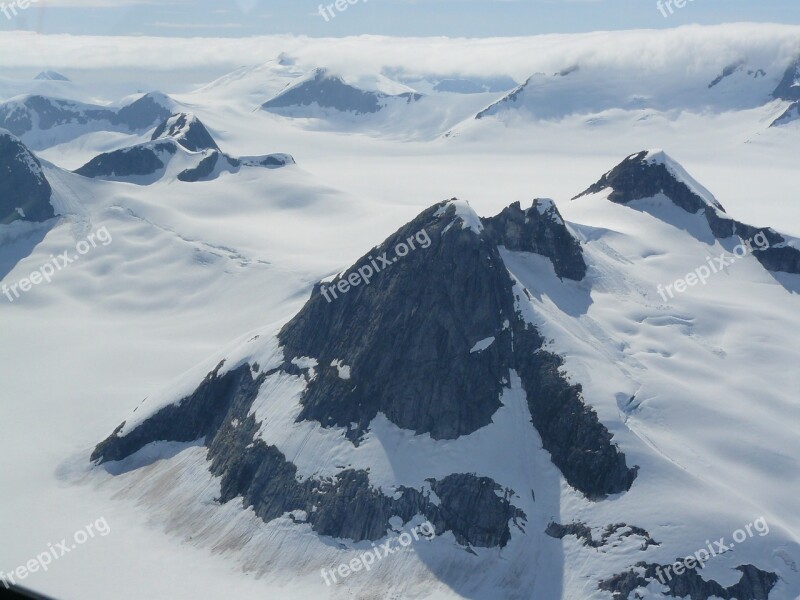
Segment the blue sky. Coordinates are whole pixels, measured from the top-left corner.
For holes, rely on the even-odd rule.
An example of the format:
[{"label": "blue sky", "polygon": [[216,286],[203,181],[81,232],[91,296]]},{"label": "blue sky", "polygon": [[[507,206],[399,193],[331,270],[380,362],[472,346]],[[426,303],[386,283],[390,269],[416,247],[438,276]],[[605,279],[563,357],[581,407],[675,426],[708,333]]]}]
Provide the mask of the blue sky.
[{"label": "blue sky", "polygon": [[[111,35],[132,35],[241,37],[281,33],[304,34],[317,37],[368,34],[415,36],[518,36],[544,33],[672,27],[689,23],[712,24],[741,21],[800,24],[800,3],[796,0],[686,0],[686,5],[665,17],[656,6],[657,0],[357,0],[343,12],[333,11],[336,15],[325,20],[318,12],[320,0],[39,0],[32,3],[28,9],[7,10],[8,18],[0,11],[0,31],[18,29],[52,33]],[[6,6],[21,0],[4,0]]]}]

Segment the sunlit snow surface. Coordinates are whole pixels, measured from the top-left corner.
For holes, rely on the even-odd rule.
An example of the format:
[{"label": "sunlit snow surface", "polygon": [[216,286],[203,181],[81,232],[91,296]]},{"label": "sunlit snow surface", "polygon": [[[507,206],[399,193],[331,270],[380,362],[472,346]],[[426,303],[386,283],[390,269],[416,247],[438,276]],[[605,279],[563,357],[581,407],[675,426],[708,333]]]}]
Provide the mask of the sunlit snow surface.
[{"label": "sunlit snow surface", "polygon": [[[659,64],[643,76],[660,99],[655,109],[618,103],[626,73],[642,68],[642,58],[625,50],[615,62],[604,46],[598,71],[586,68],[553,80],[554,62],[530,102],[545,101],[546,114],[507,112],[478,120],[472,117],[505,94],[434,95],[409,108],[370,118],[290,119],[253,109],[308,73],[306,66],[280,61],[241,69],[190,94],[161,90],[196,113],[222,148],[234,156],[289,152],[298,164],[277,170],[249,169],[208,182],[182,183],[169,176],[147,185],[89,180],[67,172],[99,154],[150,138],[95,131],[40,152],[61,219],[48,225],[0,228],[0,276],[10,286],[103,226],[113,239],[11,304],[0,295],[3,418],[0,422],[0,485],[2,490],[0,570],[11,570],[103,515],[112,534],[91,541],[23,583],[61,598],[204,598],[213,589],[230,597],[347,598],[372,592],[406,598],[605,598],[596,582],[642,561],[667,563],[764,516],[771,531],[710,562],[702,574],[727,586],[738,580],[737,565],[750,563],[782,576],[770,599],[793,600],[800,591],[799,440],[800,276],[770,275],[752,256],[666,302],[656,292],[736,244],[713,239],[704,220],[685,213],[660,196],[623,206],[606,201],[605,193],[569,200],[634,151],[660,147],[681,164],[666,164],[711,203],[715,197],[738,220],[800,236],[800,188],[796,168],[800,123],[767,129],[781,107],[763,97],[775,84],[790,53],[783,38],[754,41],[732,29],[727,35],[767,71],[769,81],[729,78],[713,89],[718,101],[712,110],[702,100],[729,56],[713,57],[707,70],[688,64]],[[519,308],[566,358],[564,369],[640,473],[630,492],[603,502],[589,502],[568,487],[541,447],[514,373],[491,425],[458,440],[438,441],[401,430],[379,414],[362,446],[352,447],[339,431],[295,421],[301,381],[283,374],[268,379],[254,407],[263,439],[279,447],[303,475],[335,473],[340,464],[368,467],[375,486],[424,485],[424,479],[459,471],[477,472],[515,490],[528,518],[525,534],[514,528],[507,548],[468,554],[448,535],[383,560],[371,573],[353,573],[342,586],[326,587],[318,572],[354,558],[360,546],[319,536],[286,518],[265,524],[237,502],[217,506],[218,483],[209,476],[202,447],[190,444],[151,448],[126,466],[150,465],[116,475],[88,469],[90,450],[124,419],[131,428],[141,416],[191,390],[222,359],[278,364],[273,335],[304,303],[314,282],[340,272],[428,205],[457,196],[463,227],[482,228],[474,215],[491,216],[518,199],[526,208],[535,197],[553,198],[572,232],[581,240],[590,272],[582,283],[559,280],[543,257],[503,250],[502,256],[517,285]],[[645,528],[661,545],[642,553],[633,541],[601,551],[542,535],[549,521],[581,520],[598,529],[619,521]],[[77,83],[40,82],[79,99],[93,97]],[[383,74],[352,76],[367,89],[390,89]],[[698,94],[682,109],[674,105],[685,88]],[[707,32],[697,27],[694,44],[701,45]],[[577,98],[566,116],[564,98]]]}]

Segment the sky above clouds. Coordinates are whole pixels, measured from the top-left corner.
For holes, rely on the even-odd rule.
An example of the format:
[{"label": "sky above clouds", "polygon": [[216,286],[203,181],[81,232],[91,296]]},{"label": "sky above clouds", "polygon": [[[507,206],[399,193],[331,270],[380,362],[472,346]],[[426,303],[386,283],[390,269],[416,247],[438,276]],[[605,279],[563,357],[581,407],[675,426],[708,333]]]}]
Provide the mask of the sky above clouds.
[{"label": "sky above clouds", "polygon": [[333,7],[326,20],[319,12],[320,0],[30,0],[30,8],[18,9],[18,0],[0,0],[0,6],[13,7],[0,14],[0,31],[23,30],[39,32],[102,35],[138,35],[180,37],[243,37],[278,34],[300,34],[318,37],[336,37],[367,34],[410,36],[523,36],[547,33],[562,33],[645,28],[665,28],[694,23],[711,24],[746,21],[800,24],[800,3],[795,0],[686,0],[686,5],[664,16],[657,6],[657,0],[352,0],[343,13]]}]

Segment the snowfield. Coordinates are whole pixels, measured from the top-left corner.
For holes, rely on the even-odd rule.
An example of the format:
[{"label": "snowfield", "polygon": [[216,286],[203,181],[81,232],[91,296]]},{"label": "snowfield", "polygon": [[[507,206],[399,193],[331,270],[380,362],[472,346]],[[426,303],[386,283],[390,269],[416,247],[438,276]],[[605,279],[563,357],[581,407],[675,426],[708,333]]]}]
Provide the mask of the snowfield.
[{"label": "snowfield", "polygon": [[[73,172],[97,155],[149,142],[151,134],[80,122],[28,134],[52,190],[56,218],[43,223],[0,224],[0,284],[13,285],[102,226],[114,237],[11,304],[0,294],[1,419],[0,424],[0,571],[8,572],[102,516],[112,533],[90,541],[21,583],[60,599],[329,598],[611,600],[597,585],[643,561],[667,565],[763,517],[770,529],[709,560],[701,576],[729,587],[740,580],[736,567],[749,564],[779,576],[768,600],[800,599],[800,399],[800,275],[767,271],[752,255],[666,301],[656,291],[739,244],[738,238],[716,239],[704,217],[681,210],[663,193],[624,205],[609,201],[609,190],[575,197],[633,152],[656,148],[647,156],[710,205],[745,223],[800,238],[799,119],[770,127],[792,102],[770,96],[800,53],[800,27],[738,24],[728,26],[484,40],[358,38],[335,40],[283,37],[219,42],[216,55],[191,56],[204,39],[124,39],[128,53],[148,46],[175,53],[188,64],[208,59],[209,81],[162,90],[175,112],[192,111],[223,150],[236,158],[290,154],[296,165],[216,171],[212,181],[180,182],[176,173],[195,164],[195,153],[180,153],[156,178],[89,179]],[[431,489],[427,480],[458,472],[488,477],[515,492],[514,504],[528,515],[503,548],[464,548],[450,531],[379,561],[370,573],[353,573],[340,585],[326,586],[320,574],[369,550],[372,544],[319,535],[296,514],[265,522],[238,501],[220,504],[220,479],[211,475],[202,441],[153,443],[123,461],[92,466],[88,456],[122,421],[127,434],[156,412],[190,394],[224,358],[223,373],[256,361],[265,373],[284,360],[275,335],[307,302],[316,283],[338,275],[425,208],[456,197],[454,224],[479,236],[482,222],[512,203],[550,197],[582,249],[589,273],[581,282],[559,278],[547,257],[499,248],[516,289],[516,309],[548,339],[547,350],[564,356],[563,375],[583,387],[583,396],[638,473],[631,490],[594,502],[569,485],[542,445],[517,374],[512,369],[491,424],[458,439],[444,440],[402,429],[380,413],[357,447],[339,429],[297,419],[306,380],[280,371],[267,377],[253,405],[259,439],[278,448],[297,468],[298,478],[333,477],[344,467],[369,470],[369,483],[389,495],[400,485]],[[391,102],[373,115],[305,105],[301,116],[264,110],[261,105],[311,77],[317,68],[329,69],[355,90],[382,94],[421,93],[418,102]],[[124,107],[117,85],[0,78],[0,104],[30,93]],[[641,538],[621,536],[599,549],[543,534],[553,524],[586,523],[597,540],[609,524],[643,527],[658,544],[641,550]],[[37,65],[62,71],[89,59],[79,37],[38,36],[42,48],[60,47],[65,65]],[[476,93],[437,92],[431,81],[473,80]],[[114,69],[137,68],[120,48],[108,48]],[[664,598],[662,586],[650,582],[638,598]],[[497,340],[485,336],[471,352],[489,352]],[[0,34],[0,56],[14,43],[15,33]],[[352,374],[342,359],[333,363],[345,383]],[[518,86],[487,92],[489,78]]]}]

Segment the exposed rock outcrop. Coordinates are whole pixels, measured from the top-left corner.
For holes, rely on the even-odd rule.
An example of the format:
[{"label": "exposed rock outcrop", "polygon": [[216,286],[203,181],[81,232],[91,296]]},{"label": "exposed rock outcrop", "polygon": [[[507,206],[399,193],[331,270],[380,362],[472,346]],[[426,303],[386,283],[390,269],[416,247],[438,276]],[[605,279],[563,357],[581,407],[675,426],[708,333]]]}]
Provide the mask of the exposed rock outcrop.
[{"label": "exposed rock outcrop", "polygon": [[44,174],[40,161],[20,140],[6,131],[0,130],[0,224],[5,224],[20,220],[41,222],[54,217],[55,213],[51,201],[52,189]]}]

